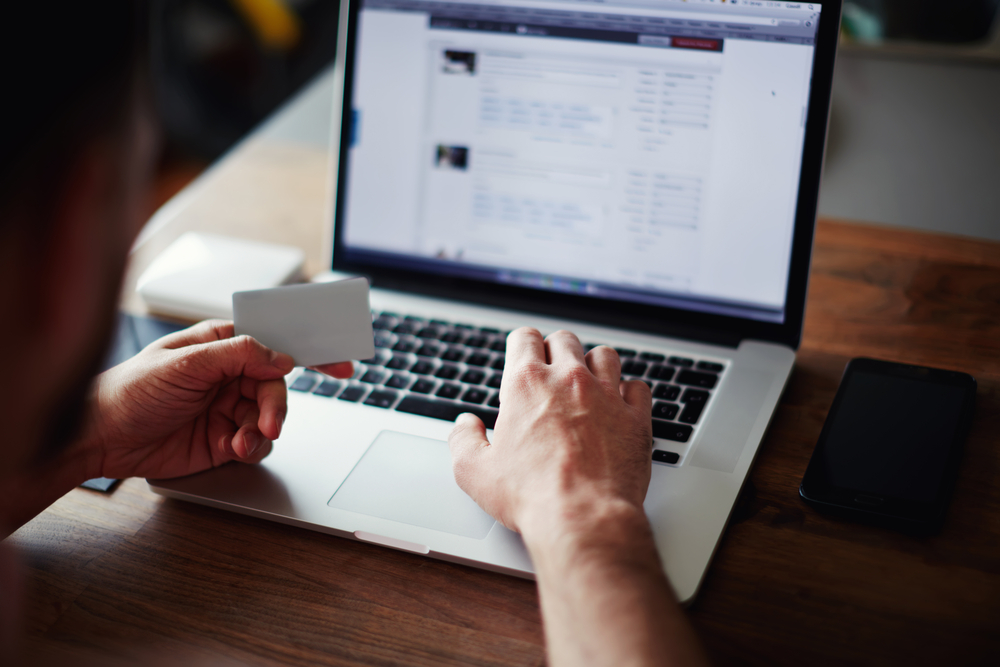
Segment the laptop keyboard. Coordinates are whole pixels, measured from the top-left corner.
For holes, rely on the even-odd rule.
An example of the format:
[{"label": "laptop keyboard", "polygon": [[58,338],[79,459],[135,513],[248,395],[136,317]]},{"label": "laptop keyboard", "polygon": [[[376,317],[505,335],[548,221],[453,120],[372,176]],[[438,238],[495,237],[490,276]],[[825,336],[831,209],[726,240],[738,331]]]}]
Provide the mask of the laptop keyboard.
[{"label": "laptop keyboard", "polygon": [[[494,427],[498,414],[500,385],[503,374],[507,331],[386,312],[372,314],[376,351],[374,357],[355,364],[356,371],[352,379],[345,381],[330,378],[306,369],[289,385],[289,389],[319,396],[450,421],[465,412],[476,413],[490,429]],[[623,379],[642,379],[652,388],[652,429],[655,438],[687,444],[698,424],[725,367],[719,362],[624,348],[615,348],[621,358]],[[654,449],[653,461],[675,465],[681,457],[676,452]],[[585,347],[588,351],[599,344],[591,341]]]}]

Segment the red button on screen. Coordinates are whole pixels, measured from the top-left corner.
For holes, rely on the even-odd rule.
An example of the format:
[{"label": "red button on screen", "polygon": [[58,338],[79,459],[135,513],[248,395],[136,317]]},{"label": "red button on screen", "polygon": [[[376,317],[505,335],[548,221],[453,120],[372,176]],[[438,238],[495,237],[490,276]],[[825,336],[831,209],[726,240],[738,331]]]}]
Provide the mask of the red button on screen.
[{"label": "red button on screen", "polygon": [[681,48],[705,50],[718,51],[722,51],[722,41],[714,39],[691,38],[685,37],[673,37],[670,44],[675,48]]}]

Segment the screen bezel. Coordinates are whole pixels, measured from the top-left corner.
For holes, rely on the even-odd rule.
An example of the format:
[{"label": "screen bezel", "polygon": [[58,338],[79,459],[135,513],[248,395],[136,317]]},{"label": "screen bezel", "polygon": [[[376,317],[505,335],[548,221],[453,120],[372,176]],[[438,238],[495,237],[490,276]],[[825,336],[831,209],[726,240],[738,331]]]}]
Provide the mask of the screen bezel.
[{"label": "screen bezel", "polygon": [[832,83],[840,25],[841,0],[822,2],[823,8],[817,35],[804,143],[787,283],[784,321],[780,323],[689,310],[534,289],[489,281],[437,275],[345,259],[342,219],[345,210],[351,127],[357,23],[362,1],[352,0],[345,16],[347,27],[339,33],[346,42],[340,50],[342,79],[339,143],[339,164],[332,170],[335,174],[333,253],[331,267],[334,271],[366,275],[373,286],[428,296],[543,314],[554,317],[588,321],[593,323],[735,347],[745,338],[770,341],[797,349],[801,340],[816,215],[827,133]]},{"label": "screen bezel", "polygon": [[[977,382],[970,375],[958,372],[857,357],[848,363],[800,487],[801,496],[809,501],[867,514],[901,519],[913,522],[925,522],[941,516],[947,505],[961,458],[962,448],[973,414]],[[957,421],[952,428],[947,457],[941,469],[938,493],[931,502],[921,502],[878,494],[871,491],[834,486],[829,481],[829,475],[824,461],[829,435],[845,403],[851,400],[848,388],[852,375],[861,372],[892,378],[916,379],[934,385],[956,387],[964,391],[962,409]],[[882,498],[881,504],[872,505],[871,498]]]}]

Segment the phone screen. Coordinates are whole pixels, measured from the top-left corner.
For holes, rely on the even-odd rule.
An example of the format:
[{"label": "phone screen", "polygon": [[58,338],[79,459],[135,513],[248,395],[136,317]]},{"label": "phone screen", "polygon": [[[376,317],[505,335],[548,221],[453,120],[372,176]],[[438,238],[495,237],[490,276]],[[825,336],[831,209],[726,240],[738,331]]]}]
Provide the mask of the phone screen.
[{"label": "phone screen", "polygon": [[817,454],[828,486],[918,503],[932,503],[940,490],[956,434],[962,423],[963,410],[968,392],[967,387],[908,377],[900,377],[855,369],[846,376],[841,399]]}]

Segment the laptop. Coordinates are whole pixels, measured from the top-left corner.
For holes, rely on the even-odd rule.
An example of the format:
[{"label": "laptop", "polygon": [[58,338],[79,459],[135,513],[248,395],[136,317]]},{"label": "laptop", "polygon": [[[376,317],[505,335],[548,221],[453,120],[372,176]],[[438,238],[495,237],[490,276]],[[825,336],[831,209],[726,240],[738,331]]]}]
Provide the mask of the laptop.
[{"label": "laptop", "polygon": [[666,572],[681,602],[691,602],[699,589],[792,369],[801,335],[841,3],[640,0],[362,0],[343,3],[336,74],[334,175],[330,207],[330,272],[323,279],[362,274],[370,278],[376,357],[357,363],[355,378],[343,382],[301,368],[289,376],[289,418],[272,454],[259,466],[232,464],[186,478],[149,482],[157,493],[357,540],[522,577],[533,577],[532,564],[519,537],[486,515],[454,483],[446,440],[457,414],[473,411],[492,428],[499,410],[506,334],[517,327],[574,331],[586,346],[610,345],[619,351],[624,377],[646,380],[653,393],[653,470],[645,505]]}]

